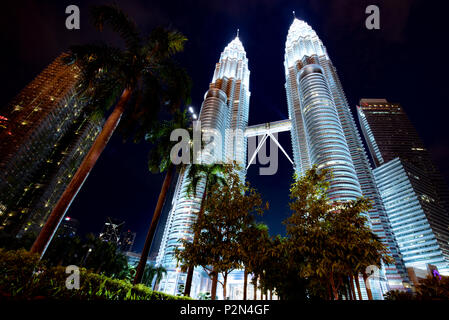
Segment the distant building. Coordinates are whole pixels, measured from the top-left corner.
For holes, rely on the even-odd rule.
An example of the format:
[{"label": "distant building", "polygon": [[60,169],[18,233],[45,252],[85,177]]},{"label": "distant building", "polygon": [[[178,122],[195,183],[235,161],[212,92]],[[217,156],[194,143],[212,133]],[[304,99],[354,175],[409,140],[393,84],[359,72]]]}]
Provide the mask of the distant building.
[{"label": "distant building", "polygon": [[136,233],[129,230],[125,231],[127,232],[122,232],[120,238],[119,243],[119,247],[120,251],[125,252],[127,252],[132,251],[132,247],[133,247],[136,235]]},{"label": "distant building", "polygon": [[438,204],[436,192],[432,185],[432,181],[425,171],[399,158],[395,158],[373,170],[377,185],[386,209],[392,228],[406,267],[411,267],[426,270],[428,263],[436,266],[439,272],[445,275],[449,275],[449,218],[445,214],[444,209]]},{"label": "distant building", "polygon": [[20,236],[26,231],[38,232],[46,220],[87,153],[101,129],[101,123],[89,119],[84,104],[77,99],[76,86],[79,75],[79,69],[75,64],[67,65],[60,59],[68,55],[63,54],[57,58],[32,81],[8,104],[0,109],[0,231],[13,236]]},{"label": "distant building", "polygon": [[406,267],[413,267],[426,270],[428,264],[435,265],[442,274],[449,274],[449,215],[448,198],[449,192],[446,184],[431,159],[430,155],[404,110],[400,104],[389,102],[385,99],[361,99],[357,110],[362,131],[376,167],[374,173],[376,184],[383,201],[391,226],[395,238],[397,242]]},{"label": "distant building", "polygon": [[359,120],[361,125],[363,134],[376,167],[377,167],[398,157],[403,161],[407,162],[424,171],[425,174],[431,177],[432,183],[438,196],[438,202],[444,208],[449,217],[449,189],[440,172],[434,164],[430,154],[425,146],[418,133],[409,119],[402,106],[398,103],[392,103],[384,99],[361,99],[357,108]]},{"label": "distant building", "polygon": [[120,242],[121,231],[123,227],[124,223],[123,221],[113,218],[109,217],[107,217],[106,221],[100,234],[99,233],[99,238],[104,241],[114,243],[118,246],[119,246]]},{"label": "distant building", "polygon": [[78,229],[79,227],[79,221],[70,217],[66,216],[61,222],[58,228],[56,235],[58,237],[75,237]]}]

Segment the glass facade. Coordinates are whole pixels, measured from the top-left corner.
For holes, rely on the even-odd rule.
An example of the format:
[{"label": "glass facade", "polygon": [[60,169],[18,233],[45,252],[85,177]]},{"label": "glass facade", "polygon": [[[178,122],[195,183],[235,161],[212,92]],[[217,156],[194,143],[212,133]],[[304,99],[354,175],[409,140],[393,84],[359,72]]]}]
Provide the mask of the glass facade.
[{"label": "glass facade", "polygon": [[38,232],[46,220],[87,153],[101,129],[101,121],[92,120],[85,111],[85,104],[79,101],[76,94],[76,86],[80,70],[75,64],[68,65],[60,60],[68,54],[61,54],[31,82],[7,105],[0,110],[0,190],[0,231],[12,236],[20,236],[25,232]]},{"label": "glass facade", "polygon": [[[323,44],[313,29],[306,23],[295,18],[288,32],[285,48],[284,62],[286,81],[285,85],[289,115],[289,119],[281,121],[282,126],[290,129],[295,170],[300,174],[315,164],[322,168],[330,168],[334,174],[328,193],[329,197],[336,201],[348,201],[364,195],[374,202],[373,208],[367,213],[369,226],[387,247],[395,262],[380,269],[378,280],[372,281],[373,292],[377,299],[382,299],[382,294],[390,289],[404,290],[403,282],[409,280],[383,204],[375,183],[370,163],[335,69]],[[223,159],[233,159],[245,165],[247,142],[245,136],[267,134],[267,124],[247,127],[249,104],[249,72],[246,54],[238,37],[225,48],[216,66],[210,89],[206,92],[200,115],[203,131],[214,130],[220,132],[223,138],[222,145]],[[200,201],[205,185],[199,185],[196,199],[186,197],[187,182],[185,178],[186,173],[182,173],[178,181],[160,246],[157,262],[172,269],[172,274],[166,288],[176,291],[177,285],[174,279],[184,279],[176,269],[176,262],[173,254],[181,239],[192,239],[190,227],[200,206]],[[239,129],[245,131],[245,135],[230,139],[226,133],[227,129]]]},{"label": "glass facade", "polygon": [[381,271],[387,278],[389,287],[393,289],[404,289],[402,282],[408,280],[405,268],[389,224],[387,216],[375,184],[371,166],[336,71],[323,44],[313,29],[303,21],[294,19],[287,36],[284,60],[287,99],[289,115],[292,122],[291,136],[296,170],[298,174],[307,169],[313,164],[318,164],[320,168],[326,167],[332,170],[334,175],[329,192],[329,198],[340,201],[351,200],[362,195],[369,198],[373,201],[373,207],[368,213],[370,225],[373,231],[388,248],[395,261],[393,265],[384,266]]},{"label": "glass facade", "polygon": [[[384,203],[395,236],[406,266],[426,270],[428,264],[435,265],[441,274],[449,276],[449,233],[443,225],[447,225],[449,219],[440,220],[444,218],[444,211],[435,200],[435,195],[429,178],[424,171],[409,163],[402,161],[398,157],[374,169],[375,179]],[[439,221],[435,221],[435,217],[439,218]]]},{"label": "glass facade", "polygon": [[[209,89],[205,94],[199,117],[203,139],[208,139],[206,135],[220,133],[213,137],[222,141],[215,141],[218,150],[214,150],[215,160],[224,161],[236,161],[245,169],[247,140],[243,133],[248,123],[250,93],[249,88],[249,77],[248,60],[243,46],[237,35],[225,48],[220,57],[219,61],[216,65]],[[160,290],[173,294],[178,294],[185,281],[186,275],[177,268],[177,261],[174,254],[176,249],[181,247],[180,239],[184,239],[192,241],[193,237],[191,227],[201,206],[201,201],[205,186],[205,181],[200,181],[195,197],[187,195],[187,187],[189,183],[187,177],[189,166],[181,173],[178,179],[171,206],[164,229],[156,261],[156,265],[162,265],[168,270],[167,274],[161,282]],[[204,284],[209,282],[208,277],[201,268],[195,268],[191,292],[193,297],[196,297],[200,290],[204,291]],[[213,160],[211,155],[203,153],[201,160],[207,162]],[[241,179],[245,178],[245,170],[241,169]]]}]

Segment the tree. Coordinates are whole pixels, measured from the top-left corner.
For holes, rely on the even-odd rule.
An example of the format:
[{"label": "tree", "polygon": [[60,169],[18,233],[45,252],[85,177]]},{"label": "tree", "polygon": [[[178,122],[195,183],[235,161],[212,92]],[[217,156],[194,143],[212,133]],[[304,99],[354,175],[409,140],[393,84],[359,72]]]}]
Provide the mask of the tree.
[{"label": "tree", "polygon": [[[248,224],[242,226],[242,230],[239,236],[238,242],[239,254],[241,258],[244,269],[243,300],[247,300],[247,280],[248,274],[252,273],[256,281],[263,269],[264,260],[268,258],[268,252],[270,241],[268,230],[268,226],[264,224],[252,221]],[[255,289],[256,291],[257,285],[256,284]]]},{"label": "tree", "polygon": [[134,135],[134,141],[139,141],[157,120],[161,106],[174,110],[180,107],[182,101],[189,101],[190,81],[184,69],[180,68],[172,59],[174,54],[183,50],[186,38],[179,32],[162,28],[155,28],[148,37],[143,37],[132,20],[115,5],[93,6],[92,14],[95,25],[100,32],[107,25],[121,37],[125,44],[124,49],[103,44],[84,45],[71,47],[71,54],[68,63],[76,63],[81,70],[81,78],[78,93],[82,101],[90,107],[93,114],[105,114],[118,99],[112,112],[106,121],[100,133],[55,207],[32,247],[31,252],[43,254],[65,213],[101,154],[123,116],[121,130],[126,138]]},{"label": "tree", "polygon": [[[222,185],[226,183],[225,179],[222,177],[225,171],[226,165],[220,163],[206,164],[193,164],[188,167],[187,179],[189,180],[187,191],[189,196],[196,197],[198,187],[201,181],[205,182],[201,200],[201,204],[197,219],[201,219],[203,215],[208,193],[209,193],[211,186],[218,184]],[[184,296],[190,296],[191,286],[193,277],[194,267],[193,265],[188,267],[185,287]],[[193,241],[197,242],[198,233],[195,232]]]},{"label": "tree", "polygon": [[[170,140],[170,136],[173,130],[181,128],[186,129],[190,121],[185,112],[176,111],[171,121],[165,121],[151,130],[147,137],[147,139],[154,145],[150,152],[148,165],[151,172],[155,173],[160,172],[166,172],[155,210],[153,214],[139,262],[134,279],[134,284],[140,283],[142,279],[143,273],[151,246],[152,241],[158,224],[163,207],[167,197],[167,193],[171,183],[175,170],[175,166],[170,158],[170,153],[175,142]],[[177,167],[182,171],[184,168],[182,165]]]},{"label": "tree", "polygon": [[249,224],[253,219],[253,214],[262,214],[264,210],[262,199],[255,189],[246,184],[241,183],[237,171],[237,166],[226,166],[224,175],[227,183],[223,185],[217,184],[211,184],[209,194],[204,203],[204,212],[195,222],[192,227],[196,241],[181,240],[183,249],[176,250],[176,256],[181,264],[181,268],[184,272],[189,266],[201,266],[208,272],[212,279],[212,299],[215,299],[219,273],[223,274],[223,295],[226,299],[226,287],[227,275],[234,269],[241,267],[241,260],[239,246],[239,240],[244,226]]},{"label": "tree", "polygon": [[156,275],[155,283],[153,289],[155,291],[159,290],[158,289],[159,284],[161,279],[164,274],[167,274],[167,270],[162,266],[157,266],[155,269],[155,277]]},{"label": "tree", "polygon": [[405,292],[397,290],[391,290],[385,294],[385,300],[390,300],[449,300],[449,277],[445,276],[441,276],[438,274],[434,274],[432,275],[428,275],[427,278],[420,280],[416,287],[416,291],[414,294],[410,292]]},{"label": "tree", "polygon": [[361,214],[371,208],[370,200],[363,198],[342,203],[332,202],[327,198],[327,192],[332,175],[328,169],[319,171],[315,165],[300,178],[296,177],[291,189],[291,208],[294,214],[286,220],[287,230],[293,256],[301,256],[304,260],[301,276],[308,280],[316,281],[329,289],[327,298],[338,300],[343,292],[348,297],[347,289],[349,276],[356,274],[360,271],[364,274],[366,266],[375,265],[380,268],[382,262],[388,263],[392,262],[385,247],[371,231],[367,222],[367,217]]}]

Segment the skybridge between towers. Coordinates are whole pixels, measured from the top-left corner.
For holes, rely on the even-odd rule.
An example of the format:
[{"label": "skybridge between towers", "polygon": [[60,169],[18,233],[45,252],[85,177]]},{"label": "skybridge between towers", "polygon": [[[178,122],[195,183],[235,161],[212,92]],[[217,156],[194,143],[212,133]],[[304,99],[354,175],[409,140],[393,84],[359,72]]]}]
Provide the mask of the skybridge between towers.
[{"label": "skybridge between towers", "polygon": [[276,144],[281,150],[288,159],[294,167],[294,163],[273,134],[276,133],[288,131],[291,131],[292,124],[290,119],[286,119],[282,120],[266,123],[250,126],[247,127],[244,134],[246,138],[252,137],[259,136],[263,135],[262,139],[259,143],[255,151],[248,162],[246,169],[248,169],[251,164],[259,151],[269,136]]}]

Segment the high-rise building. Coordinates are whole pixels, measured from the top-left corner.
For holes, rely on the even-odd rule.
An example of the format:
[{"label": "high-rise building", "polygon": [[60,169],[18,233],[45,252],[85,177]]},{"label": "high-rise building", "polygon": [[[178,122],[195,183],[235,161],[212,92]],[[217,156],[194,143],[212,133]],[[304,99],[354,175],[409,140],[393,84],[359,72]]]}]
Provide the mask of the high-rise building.
[{"label": "high-rise building", "polygon": [[132,247],[133,247],[136,236],[136,233],[129,230],[126,231],[121,233],[119,243],[119,247],[120,251],[125,252],[127,252],[132,251]]},{"label": "high-rise building", "polygon": [[78,229],[79,227],[79,221],[76,219],[66,216],[61,222],[58,228],[56,233],[56,237],[75,237]]},{"label": "high-rise building", "polygon": [[394,264],[385,266],[385,273],[390,289],[403,289],[403,281],[407,281],[407,274],[396,243],[391,230],[387,216],[377,189],[375,185],[371,167],[360,136],[336,71],[322,42],[312,28],[302,20],[294,19],[287,36],[284,61],[287,99],[289,114],[292,124],[291,135],[296,171],[300,173],[309,168],[312,164],[316,164],[320,168],[328,168],[332,170],[334,176],[330,183],[329,198],[339,201],[352,200],[363,195],[373,200],[373,208],[368,212],[370,225],[374,233],[379,236],[388,249],[395,260]]},{"label": "high-rise building", "polygon": [[123,221],[114,218],[108,217],[107,218],[105,223],[103,226],[102,230],[99,235],[99,239],[100,239],[106,242],[114,243],[118,246],[119,246],[121,233],[124,223]]},{"label": "high-rise building", "polygon": [[449,215],[449,189],[440,172],[434,164],[430,155],[415,128],[409,119],[402,106],[398,103],[393,103],[389,102],[385,99],[361,99],[357,109],[359,118],[364,136],[376,167],[390,161],[397,157],[404,161],[408,162],[425,171],[428,176],[432,178],[438,197],[439,204],[444,207]]},{"label": "high-rise building", "polygon": [[[315,164],[321,169],[325,168],[332,169],[333,175],[328,192],[329,199],[342,202],[356,199],[363,195],[371,199],[375,205],[367,214],[369,225],[387,247],[396,262],[381,269],[381,281],[372,281],[372,290],[376,299],[382,299],[385,292],[390,289],[404,289],[403,281],[408,281],[407,273],[391,229],[390,223],[374,181],[372,170],[359,133],[336,72],[323,44],[313,29],[306,23],[295,18],[288,32],[286,43],[284,64],[286,80],[285,84],[289,115],[289,119],[247,127],[249,104],[249,72],[246,54],[238,37],[231,42],[222,53],[201,109],[202,131],[216,130],[224,136],[224,159],[235,159],[246,165],[246,137],[261,135],[270,136],[273,140],[272,132],[291,131],[295,171],[300,174]],[[187,181],[184,173],[178,181],[165,227],[156,263],[167,266],[173,270],[166,278],[166,284],[162,283],[160,289],[173,294],[178,283],[186,277],[175,270],[174,248],[180,247],[179,239],[193,239],[190,227],[200,206],[204,185],[200,185],[196,198],[189,198],[186,194]],[[245,132],[244,136],[230,139],[225,134],[226,129],[239,129]]]},{"label": "high-rise building", "polygon": [[79,75],[79,69],[75,64],[67,65],[61,59],[67,54],[61,54],[13,99],[10,103],[0,110],[1,121],[0,128],[0,231],[13,236],[19,236],[26,231],[39,231],[84,158],[101,128],[100,123],[89,119],[85,111],[85,105],[77,99],[76,86]]},{"label": "high-rise building", "polygon": [[361,99],[357,109],[362,131],[376,167],[374,171],[377,184],[387,210],[393,231],[404,259],[406,267],[414,267],[419,266],[424,270],[426,263],[445,269],[444,260],[448,258],[449,238],[449,214],[447,202],[449,192],[446,184],[432,161],[430,156],[418,134],[400,104],[389,102],[385,99]]},{"label": "high-rise building", "polygon": [[441,274],[449,275],[449,217],[437,201],[438,197],[432,184],[433,182],[426,172],[410,163],[399,158],[395,158],[374,169],[374,173],[379,190],[389,217],[390,222],[406,267],[427,270],[428,265],[435,265]]},{"label": "high-rise building", "polygon": [[[237,35],[224,49],[216,66],[209,88],[204,97],[199,118],[201,122],[201,129],[203,136],[210,132],[217,139],[222,141],[214,141],[219,150],[215,150],[215,159],[223,161],[235,160],[244,168],[246,161],[246,138],[243,133],[247,126],[249,111],[249,77],[248,60],[242,43]],[[159,289],[168,293],[176,294],[180,284],[185,283],[186,275],[179,272],[174,254],[176,248],[181,248],[180,239],[193,239],[191,227],[196,217],[196,213],[200,210],[202,196],[205,186],[204,181],[200,181],[195,197],[187,195],[187,187],[189,183],[187,176],[188,169],[179,176],[165,226],[156,262],[157,265],[163,265],[168,271],[166,276],[162,279]],[[193,296],[197,296],[204,272],[196,268],[193,277],[191,292]],[[209,161],[210,154],[202,154],[202,160]],[[244,176],[244,169],[240,175]]]}]

